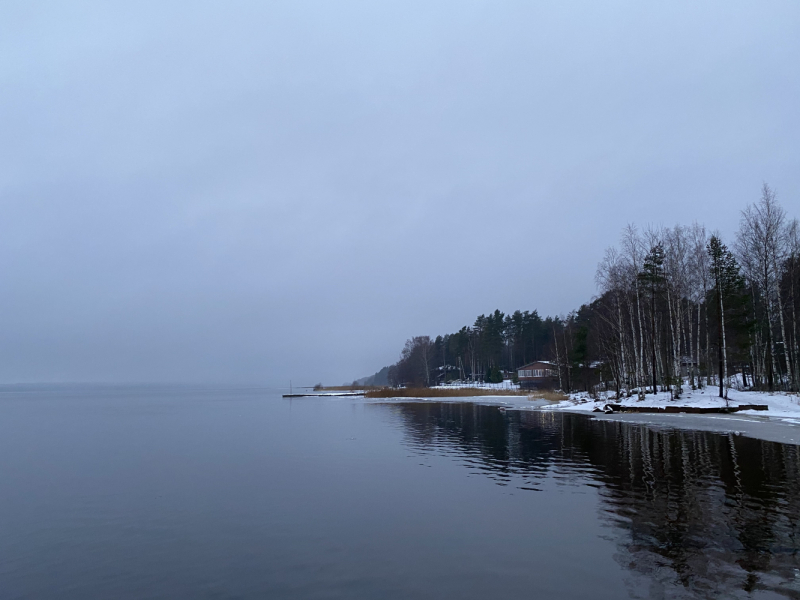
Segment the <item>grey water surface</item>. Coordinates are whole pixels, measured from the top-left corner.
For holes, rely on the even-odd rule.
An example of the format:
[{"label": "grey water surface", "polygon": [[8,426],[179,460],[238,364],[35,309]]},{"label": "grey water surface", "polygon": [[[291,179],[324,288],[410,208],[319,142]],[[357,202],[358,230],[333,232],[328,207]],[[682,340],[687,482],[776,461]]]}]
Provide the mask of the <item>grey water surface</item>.
[{"label": "grey water surface", "polygon": [[377,401],[354,398],[282,399],[276,390],[240,387],[136,386],[17,386],[0,388],[0,598],[594,598],[800,598],[800,450],[797,446],[705,431],[654,429],[644,424],[596,420],[584,415],[505,411],[473,403]]}]

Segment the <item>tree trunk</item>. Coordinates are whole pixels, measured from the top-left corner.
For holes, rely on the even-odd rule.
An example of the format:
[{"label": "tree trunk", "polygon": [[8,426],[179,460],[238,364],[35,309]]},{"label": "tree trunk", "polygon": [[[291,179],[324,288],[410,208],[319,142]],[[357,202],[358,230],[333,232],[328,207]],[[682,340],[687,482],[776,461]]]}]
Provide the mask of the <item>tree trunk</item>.
[{"label": "tree trunk", "polygon": [[563,390],[562,378],[561,371],[560,357],[558,347],[557,335],[556,330],[554,325],[553,327],[553,333],[555,345],[556,355],[556,363],[558,372],[559,382],[559,388]]},{"label": "tree trunk", "polygon": [[782,300],[780,286],[780,273],[778,269],[778,265],[774,263],[775,277],[775,283],[781,332],[784,354],[787,376],[790,389],[794,388],[794,375],[790,358],[788,341],[787,340],[784,319],[783,303]]},{"label": "tree trunk", "polygon": [[656,395],[657,393],[656,358],[656,352],[655,307],[655,292],[654,288],[651,288],[651,328],[652,342],[651,346],[652,350],[652,374],[653,394]]},{"label": "tree trunk", "polygon": [[698,388],[702,388],[699,364],[700,364],[701,342],[701,305],[702,304],[698,303],[697,310],[697,342],[696,340],[697,348],[696,358],[697,378],[697,384]]},{"label": "tree trunk", "polygon": [[690,378],[690,382],[692,389],[695,389],[695,379],[693,353],[694,355],[694,329],[692,321],[692,309],[691,304],[687,304],[687,325],[688,347],[688,352],[690,360],[689,368]]},{"label": "tree trunk", "polygon": [[800,391],[800,359],[798,356],[797,324],[796,309],[795,282],[795,257],[793,253],[791,260],[790,278],[791,288],[792,328],[792,343],[794,363],[794,391]]},{"label": "tree trunk", "polygon": [[711,385],[711,375],[710,352],[710,334],[709,329],[708,306],[706,301],[705,306],[706,345],[705,350],[706,376],[706,381],[707,385]]},{"label": "tree trunk", "polygon": [[569,358],[569,352],[567,343],[566,330],[566,325],[562,332],[563,336],[565,360],[567,393],[571,392],[571,368]]},{"label": "tree trunk", "polygon": [[[669,287],[667,287],[667,305],[669,321],[670,337],[672,348],[672,373],[670,379],[675,379],[679,374],[678,358],[679,344],[677,340],[678,333],[676,330],[675,321],[673,311],[671,293]],[[672,397],[673,389],[672,380],[670,383],[670,391]],[[678,385],[674,386],[679,390],[680,389]]]},{"label": "tree trunk", "polygon": [[[625,348],[623,331],[624,329],[623,318],[619,293],[616,294],[617,312],[619,333],[620,347],[621,373],[625,374],[627,370],[626,365]],[[618,398],[619,396],[619,381],[618,383]]]},{"label": "tree trunk", "polygon": [[[644,390],[644,354],[645,350],[644,345],[644,336],[641,311],[641,306],[639,289],[638,278],[636,279],[635,289],[637,305],[637,312],[639,331],[639,348],[637,352],[638,363],[637,366],[637,386],[640,390]],[[634,342],[635,340],[635,331],[634,333]]]},{"label": "tree trunk", "polygon": [[718,293],[719,315],[718,320],[719,330],[718,334],[719,344],[719,371],[720,375],[719,388],[719,398],[725,398],[727,407],[727,390],[724,390],[724,384],[727,380],[727,353],[725,327],[724,313],[723,296],[721,287],[718,283]]},{"label": "tree trunk", "polygon": [[635,380],[634,384],[639,390],[639,397],[641,398],[642,389],[641,385],[640,370],[639,366],[640,364],[640,352],[636,342],[637,334],[634,318],[634,312],[632,304],[630,302],[629,304],[630,309],[629,314],[631,324],[632,340],[632,345],[634,352],[634,376]]}]

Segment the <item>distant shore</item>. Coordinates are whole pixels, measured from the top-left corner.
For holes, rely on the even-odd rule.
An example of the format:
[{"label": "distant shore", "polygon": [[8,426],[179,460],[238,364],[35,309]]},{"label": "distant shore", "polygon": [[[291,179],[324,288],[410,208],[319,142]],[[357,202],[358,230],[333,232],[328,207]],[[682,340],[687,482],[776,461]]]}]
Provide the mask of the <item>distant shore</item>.
[{"label": "distant shore", "polygon": [[522,389],[517,385],[509,384],[505,385],[499,384],[452,385],[429,387],[413,387],[397,388],[382,386],[322,386],[315,389],[315,393],[330,395],[344,392],[353,393],[361,393],[368,398],[445,398],[510,396],[527,397],[557,401],[567,400],[569,396],[561,392],[548,390],[538,391]]},{"label": "distant shore", "polygon": [[463,397],[494,396],[527,396],[530,392],[516,388],[461,387],[460,387],[441,387],[383,388],[373,389],[365,391],[365,397],[374,398],[415,397],[424,398]]}]

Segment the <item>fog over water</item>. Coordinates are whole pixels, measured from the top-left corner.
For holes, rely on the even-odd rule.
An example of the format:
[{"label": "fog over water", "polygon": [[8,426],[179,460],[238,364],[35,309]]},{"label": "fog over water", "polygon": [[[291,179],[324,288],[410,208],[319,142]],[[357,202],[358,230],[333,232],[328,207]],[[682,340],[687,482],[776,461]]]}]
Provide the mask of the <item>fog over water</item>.
[{"label": "fog over water", "polygon": [[0,381],[175,381],[337,383],[367,375],[394,361],[407,336],[451,332],[489,310],[538,310],[543,314],[563,314],[592,298],[596,263],[627,222],[675,224],[699,220],[730,238],[738,224],[738,210],[756,199],[765,180],[794,214],[800,197],[800,67],[800,4],[787,2],[634,3],[414,2],[259,3],[148,2],[3,3],[0,18]]}]

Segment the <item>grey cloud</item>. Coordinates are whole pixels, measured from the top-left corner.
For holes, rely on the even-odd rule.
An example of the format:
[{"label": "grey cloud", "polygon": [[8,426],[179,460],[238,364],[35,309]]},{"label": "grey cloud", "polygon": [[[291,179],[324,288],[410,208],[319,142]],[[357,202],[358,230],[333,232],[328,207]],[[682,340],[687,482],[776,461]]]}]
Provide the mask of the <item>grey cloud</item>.
[{"label": "grey cloud", "polygon": [[393,362],[406,336],[453,331],[484,311],[538,308],[544,314],[565,313],[593,296],[595,264],[626,222],[671,224],[699,220],[730,235],[738,224],[738,210],[757,198],[762,180],[770,181],[791,213],[800,194],[798,170],[800,10],[796,2],[643,4],[634,2],[236,3],[132,3],[6,4],[0,11],[0,324],[0,381],[28,381],[347,381]]}]

